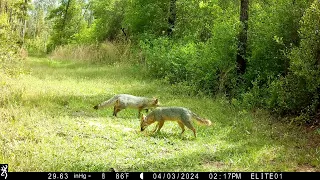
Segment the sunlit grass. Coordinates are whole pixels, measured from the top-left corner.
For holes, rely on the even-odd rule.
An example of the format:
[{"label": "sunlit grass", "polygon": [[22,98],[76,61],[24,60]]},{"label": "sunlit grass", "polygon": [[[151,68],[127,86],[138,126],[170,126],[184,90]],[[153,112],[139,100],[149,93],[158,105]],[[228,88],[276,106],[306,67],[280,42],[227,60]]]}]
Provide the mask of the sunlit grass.
[{"label": "sunlit grass", "polygon": [[[212,98],[187,96],[182,89],[178,90],[162,82],[145,77],[139,68],[124,64],[104,65],[65,61],[57,61],[46,59],[30,58],[25,68],[30,72],[17,78],[7,78],[2,80],[0,87],[3,93],[0,99],[0,163],[8,163],[11,171],[108,171],[112,167],[119,171],[297,171],[306,170],[319,171],[320,167],[319,141],[316,137],[316,132],[306,133],[303,129],[290,125],[282,124],[263,111],[248,112],[231,106],[224,98]],[[170,106],[182,106],[187,107],[201,116],[209,119],[213,122],[213,126],[208,127],[195,124],[199,136],[195,139],[192,132],[187,129],[184,136],[180,136],[180,127],[174,122],[166,122],[160,132],[156,134],[150,133],[154,126],[148,127],[144,133],[140,132],[139,121],[136,110],[128,109],[121,111],[118,118],[112,117],[112,107],[101,110],[94,110],[93,106],[117,93],[126,93],[149,97],[159,97],[161,105]]]}]

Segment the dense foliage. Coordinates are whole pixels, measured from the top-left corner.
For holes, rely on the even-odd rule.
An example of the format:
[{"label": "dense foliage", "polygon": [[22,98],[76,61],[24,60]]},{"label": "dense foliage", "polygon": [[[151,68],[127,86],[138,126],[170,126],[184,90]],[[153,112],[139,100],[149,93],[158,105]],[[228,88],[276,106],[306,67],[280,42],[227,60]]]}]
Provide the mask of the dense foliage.
[{"label": "dense foliage", "polygon": [[300,21],[300,25],[299,32],[300,42],[298,46],[292,48],[290,52],[287,56],[290,61],[289,73],[285,76],[274,82],[275,87],[272,92],[273,97],[272,101],[273,105],[271,107],[283,113],[298,114],[303,114],[307,117],[301,117],[305,120],[309,121],[311,116],[318,116],[320,105],[319,97],[320,87],[320,71],[319,67],[320,63],[320,38],[319,34],[320,14],[320,5],[319,1],[315,1],[305,12]]},{"label": "dense foliage", "polygon": [[20,66],[23,55],[23,46],[26,28],[27,11],[29,7],[29,0],[1,0],[0,3],[0,75],[2,78],[4,74],[9,76],[17,74],[21,72]]}]

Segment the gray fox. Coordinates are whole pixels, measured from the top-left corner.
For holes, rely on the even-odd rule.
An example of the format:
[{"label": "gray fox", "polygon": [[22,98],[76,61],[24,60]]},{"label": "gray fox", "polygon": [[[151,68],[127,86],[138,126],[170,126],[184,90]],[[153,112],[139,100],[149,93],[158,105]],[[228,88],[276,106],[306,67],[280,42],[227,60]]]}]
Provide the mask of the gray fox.
[{"label": "gray fox", "polygon": [[210,120],[206,119],[204,119],[200,117],[188,109],[183,107],[157,107],[151,112],[146,116],[142,115],[141,120],[141,131],[144,131],[145,128],[151,124],[157,121],[158,123],[155,128],[153,132],[157,131],[158,133],[162,127],[165,121],[177,121],[182,130],[181,135],[183,134],[185,130],[185,126],[186,126],[193,131],[195,138],[196,136],[196,131],[192,124],[192,118],[194,118],[199,122],[208,126],[212,124]]},{"label": "gray fox", "polygon": [[94,106],[94,109],[98,109],[109,106],[114,106],[113,116],[117,116],[117,113],[122,110],[127,108],[131,108],[138,109],[138,118],[140,118],[141,114],[141,112],[144,108],[147,112],[149,110],[147,109],[153,108],[159,106],[159,102],[157,98],[151,98],[135,96],[127,94],[119,94],[114,96],[108,100],[103,102],[99,104]]}]

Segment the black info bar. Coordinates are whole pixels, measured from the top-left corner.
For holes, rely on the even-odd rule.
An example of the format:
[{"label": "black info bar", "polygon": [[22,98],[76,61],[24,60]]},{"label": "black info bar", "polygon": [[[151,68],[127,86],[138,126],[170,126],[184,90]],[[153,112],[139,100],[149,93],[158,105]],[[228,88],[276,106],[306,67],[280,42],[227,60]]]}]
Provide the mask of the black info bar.
[{"label": "black info bar", "polygon": [[103,179],[112,180],[166,180],[220,180],[242,180],[246,179],[253,180],[280,180],[303,179],[320,179],[320,172],[2,172],[0,178],[1,179],[6,179],[10,180],[17,179],[21,179],[62,180],[105,180]]}]

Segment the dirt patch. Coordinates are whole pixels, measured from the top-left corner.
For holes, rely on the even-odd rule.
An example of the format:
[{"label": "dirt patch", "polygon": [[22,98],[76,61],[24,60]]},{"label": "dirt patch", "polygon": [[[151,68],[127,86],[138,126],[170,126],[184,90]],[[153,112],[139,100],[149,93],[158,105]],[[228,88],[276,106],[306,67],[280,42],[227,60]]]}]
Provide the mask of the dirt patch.
[{"label": "dirt patch", "polygon": [[126,127],[122,125],[116,125],[118,124],[110,125],[112,124],[108,125],[110,127],[114,129],[120,130],[124,132],[135,132],[136,130],[135,129]]},{"label": "dirt patch", "polygon": [[318,170],[312,166],[310,165],[302,165],[298,167],[294,170],[297,172],[319,172],[319,170]]},{"label": "dirt patch", "polygon": [[307,146],[311,148],[318,148],[320,145],[320,127],[316,126],[318,127],[311,126],[313,127],[308,127],[306,128],[306,132],[307,132],[309,137],[308,138],[309,141],[308,142]]},{"label": "dirt patch", "polygon": [[104,129],[105,125],[102,124],[98,122],[90,121],[89,120],[88,125],[97,127],[101,129]]},{"label": "dirt patch", "polygon": [[223,162],[215,161],[210,161],[212,162],[208,161],[210,162],[204,162],[203,167],[207,168],[208,169],[214,169],[211,167],[217,168],[215,169],[220,169],[225,167],[226,166]]}]

